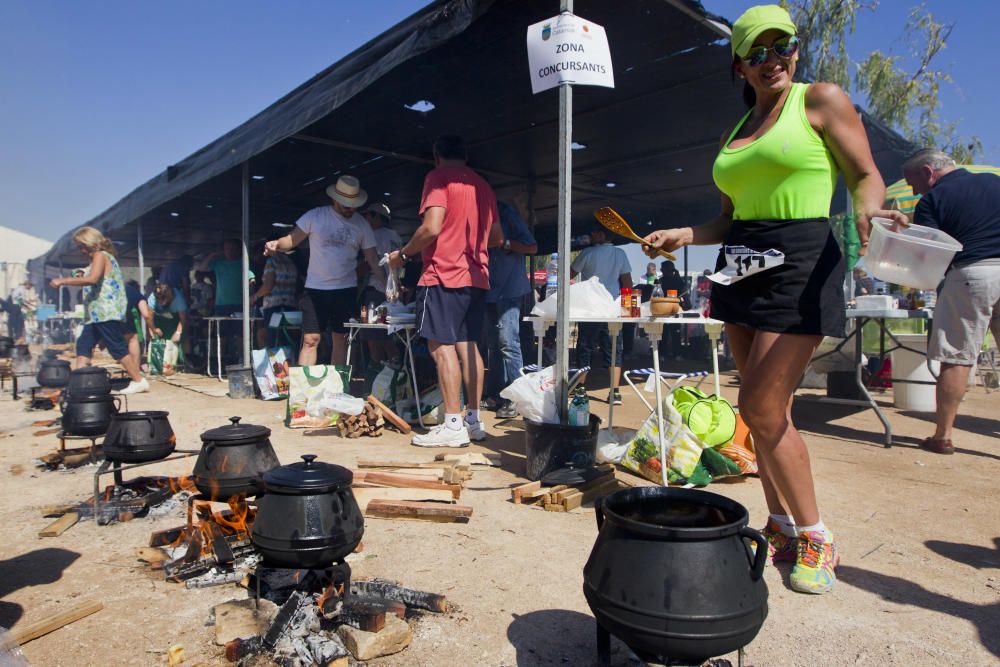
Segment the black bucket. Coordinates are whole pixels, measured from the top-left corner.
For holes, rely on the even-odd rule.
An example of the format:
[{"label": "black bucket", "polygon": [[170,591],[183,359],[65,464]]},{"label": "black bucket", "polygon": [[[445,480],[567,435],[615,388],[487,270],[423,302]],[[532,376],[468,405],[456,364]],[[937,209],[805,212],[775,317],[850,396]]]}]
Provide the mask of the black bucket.
[{"label": "black bucket", "polygon": [[226,371],[229,387],[229,394],[230,398],[239,399],[248,399],[256,397],[256,392],[254,374],[253,368],[238,364],[226,366]]},{"label": "black bucket", "polygon": [[561,424],[550,424],[540,423],[525,419],[526,478],[533,481],[541,479],[546,473],[571,463],[576,467],[584,467],[596,464],[596,455],[598,432],[601,422],[598,416],[590,414],[589,426],[572,426]]}]

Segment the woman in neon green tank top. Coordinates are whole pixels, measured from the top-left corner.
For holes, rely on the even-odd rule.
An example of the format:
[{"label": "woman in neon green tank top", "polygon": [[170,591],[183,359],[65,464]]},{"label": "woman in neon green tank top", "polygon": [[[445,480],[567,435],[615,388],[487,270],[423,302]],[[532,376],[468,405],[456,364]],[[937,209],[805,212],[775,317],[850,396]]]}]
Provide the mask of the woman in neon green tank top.
[{"label": "woman in neon green tank top", "polygon": [[852,196],[862,246],[867,245],[870,216],[899,217],[894,213],[879,210],[885,188],[871,155],[864,128],[847,95],[837,85],[793,83],[798,49],[795,26],[787,12],[774,4],[749,8],[732,26],[733,73],[746,81],[744,97],[751,109],[722,140],[712,175],[722,194],[722,214],[698,227],[656,231],[645,239],[650,249],[674,251],[688,244],[709,245],[724,243],[717,269],[726,275],[712,286],[711,315],[726,322],[726,333],[741,376],[739,411],[753,434],[763,490],[770,514],[764,530],[772,560],[795,562],[789,580],[794,591],[819,594],[833,589],[838,558],[832,535],[820,519],[806,446],[791,421],[791,398],[822,335],[844,336],[845,304],[843,296],[844,262],[827,220],[838,169],[843,175]]}]

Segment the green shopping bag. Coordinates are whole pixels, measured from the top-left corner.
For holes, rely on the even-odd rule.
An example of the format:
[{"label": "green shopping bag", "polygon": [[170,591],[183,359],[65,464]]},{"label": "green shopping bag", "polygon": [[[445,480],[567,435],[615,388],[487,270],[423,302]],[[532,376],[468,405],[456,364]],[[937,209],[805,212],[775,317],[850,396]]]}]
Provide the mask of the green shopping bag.
[{"label": "green shopping bag", "polygon": [[736,429],[736,415],[732,406],[723,398],[713,395],[707,395],[695,387],[678,387],[672,393],[674,405],[680,414],[685,425],[708,447],[715,447],[727,444],[733,439]]},{"label": "green shopping bag", "polygon": [[350,387],[351,365],[316,365],[312,366],[296,366],[289,368],[289,386],[285,425],[291,428],[321,428],[335,425],[339,417],[336,413],[326,417],[319,417],[309,414],[309,404],[311,399],[318,399],[325,393],[348,393]]}]

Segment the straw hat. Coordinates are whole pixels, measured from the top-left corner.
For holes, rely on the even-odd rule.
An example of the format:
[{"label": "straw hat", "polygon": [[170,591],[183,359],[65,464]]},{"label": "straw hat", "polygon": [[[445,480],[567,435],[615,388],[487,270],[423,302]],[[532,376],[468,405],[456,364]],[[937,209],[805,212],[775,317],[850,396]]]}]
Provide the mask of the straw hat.
[{"label": "straw hat", "polygon": [[346,207],[356,209],[362,206],[366,203],[368,196],[366,191],[360,188],[359,180],[355,177],[350,175],[345,175],[340,177],[335,185],[331,185],[326,188],[326,194],[333,200]]}]

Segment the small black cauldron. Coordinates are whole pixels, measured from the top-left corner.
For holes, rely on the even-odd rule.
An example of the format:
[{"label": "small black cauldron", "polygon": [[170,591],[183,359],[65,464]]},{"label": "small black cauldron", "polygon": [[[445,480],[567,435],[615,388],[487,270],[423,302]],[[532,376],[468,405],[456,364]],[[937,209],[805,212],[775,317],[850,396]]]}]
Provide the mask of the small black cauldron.
[{"label": "small black cauldron", "polygon": [[206,431],[201,434],[203,445],[193,470],[193,481],[200,492],[210,499],[223,502],[240,495],[255,496],[263,490],[262,477],[264,473],[280,465],[269,439],[271,431],[264,426],[240,423],[240,417],[230,417],[231,424]]},{"label": "small black cauldron", "polygon": [[167,417],[169,413],[165,411],[134,411],[120,413],[112,417],[103,442],[103,452],[106,459],[121,463],[141,463],[160,460],[170,455],[175,450],[176,438]]},{"label": "small black cauldron", "polygon": [[[584,595],[598,622],[599,663],[607,664],[610,632],[641,656],[660,656],[681,664],[698,664],[744,647],[754,639],[766,619],[768,591],[762,576],[767,554],[767,542],[759,532],[748,527],[748,512],[741,504],[712,492],[647,486],[616,492],[595,502],[599,533],[584,570]],[[756,553],[750,549],[750,541],[756,543]]]},{"label": "small black cauldron", "polygon": [[111,389],[110,376],[104,368],[96,367],[85,367],[71,371],[66,388],[66,392],[69,396],[68,400],[72,401],[74,396],[93,396],[110,393]]},{"label": "small black cauldron", "polygon": [[316,455],[302,455],[303,462],[278,467],[264,475],[265,494],[257,500],[258,508],[251,534],[253,544],[268,566],[289,568],[323,568],[342,560],[358,546],[364,533],[364,518],[351,490],[353,475],[351,471],[341,466],[315,461]]},{"label": "small black cauldron", "polygon": [[43,359],[40,364],[36,379],[39,385],[43,387],[56,388],[64,387],[68,384],[71,373],[71,367],[69,361],[58,359]]},{"label": "small black cauldron", "polygon": [[109,394],[91,396],[75,396],[72,401],[61,402],[62,418],[62,429],[66,434],[80,436],[98,436],[106,433],[111,422],[112,416],[120,411],[120,399]]}]

